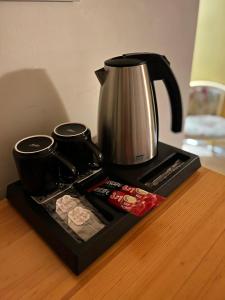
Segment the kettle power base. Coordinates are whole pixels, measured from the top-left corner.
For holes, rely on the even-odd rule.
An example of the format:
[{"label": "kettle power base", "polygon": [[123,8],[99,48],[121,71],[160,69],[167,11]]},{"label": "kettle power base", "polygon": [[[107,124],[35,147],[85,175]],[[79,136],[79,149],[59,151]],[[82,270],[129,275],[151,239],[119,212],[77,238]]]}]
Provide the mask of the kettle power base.
[{"label": "kettle power base", "polygon": [[171,194],[178,186],[195,172],[201,165],[199,157],[196,155],[174,147],[161,142],[158,142],[158,152],[157,156],[150,161],[140,165],[130,166],[113,166],[107,165],[107,172],[110,176],[114,176],[120,180],[130,185],[137,186],[150,192],[160,194],[158,195],[167,196]]},{"label": "kettle power base", "polygon": [[[36,202],[24,193],[21,183],[18,181],[9,185],[7,189],[7,197],[10,202],[16,209],[31,225],[47,243],[70,268],[74,273],[78,275],[120,238],[131,228],[142,219],[125,212],[122,212],[113,207],[103,200],[94,196],[89,196],[87,199],[101,215],[105,224],[104,228],[86,242],[77,240],[67,231],[48,213],[44,207]],[[158,156],[149,163],[140,166],[126,167],[106,167],[105,174],[110,176],[114,179],[132,185],[166,196],[167,196],[192,174],[201,166],[198,156],[159,142],[158,149]],[[82,189],[88,188],[92,183],[89,181],[86,187],[83,184]]]}]

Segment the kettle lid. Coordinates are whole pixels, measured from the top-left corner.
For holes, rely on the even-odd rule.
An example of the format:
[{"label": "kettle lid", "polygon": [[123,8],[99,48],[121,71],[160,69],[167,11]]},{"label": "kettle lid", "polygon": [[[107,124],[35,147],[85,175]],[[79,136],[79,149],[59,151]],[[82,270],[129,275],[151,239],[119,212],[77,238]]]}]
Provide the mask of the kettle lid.
[{"label": "kettle lid", "polygon": [[140,65],[145,64],[145,61],[139,59],[133,58],[128,58],[125,56],[117,56],[119,57],[112,58],[105,61],[105,65],[107,66],[114,67],[131,67]]}]

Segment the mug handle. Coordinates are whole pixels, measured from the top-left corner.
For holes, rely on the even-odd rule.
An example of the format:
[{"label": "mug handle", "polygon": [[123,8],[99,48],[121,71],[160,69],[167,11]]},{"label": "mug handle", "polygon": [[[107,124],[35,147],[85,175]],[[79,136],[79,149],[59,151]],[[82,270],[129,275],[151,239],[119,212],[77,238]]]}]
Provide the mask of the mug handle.
[{"label": "mug handle", "polygon": [[76,177],[77,173],[76,167],[66,159],[59,153],[57,151],[53,151],[52,153],[54,157],[58,159],[69,171],[73,174],[74,178]]},{"label": "mug handle", "polygon": [[93,152],[94,158],[95,160],[94,167],[98,167],[102,164],[103,160],[103,156],[98,147],[90,140],[85,140],[85,143],[89,149]]}]

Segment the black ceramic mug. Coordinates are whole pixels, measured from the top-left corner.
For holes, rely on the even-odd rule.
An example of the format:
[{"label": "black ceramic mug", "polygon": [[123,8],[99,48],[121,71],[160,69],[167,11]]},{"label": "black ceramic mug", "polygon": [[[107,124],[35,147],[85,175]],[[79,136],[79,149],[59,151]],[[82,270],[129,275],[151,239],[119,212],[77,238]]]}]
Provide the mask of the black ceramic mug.
[{"label": "black ceramic mug", "polygon": [[52,134],[53,138],[57,142],[59,151],[72,163],[75,164],[79,172],[81,173],[88,170],[88,169],[92,169],[99,168],[102,163],[103,158],[102,154],[96,145],[92,142],[90,129],[88,129],[85,125],[78,123],[64,123],[55,127],[55,128]]},{"label": "black ceramic mug", "polygon": [[17,142],[13,150],[13,154],[16,164],[20,179],[24,188],[30,195],[35,196],[41,196],[46,195],[56,190],[58,186],[61,181],[60,174],[62,168],[66,168],[73,179],[75,179],[76,175],[76,167],[72,164],[56,150],[57,144],[51,136],[43,135],[36,135],[27,137]]}]

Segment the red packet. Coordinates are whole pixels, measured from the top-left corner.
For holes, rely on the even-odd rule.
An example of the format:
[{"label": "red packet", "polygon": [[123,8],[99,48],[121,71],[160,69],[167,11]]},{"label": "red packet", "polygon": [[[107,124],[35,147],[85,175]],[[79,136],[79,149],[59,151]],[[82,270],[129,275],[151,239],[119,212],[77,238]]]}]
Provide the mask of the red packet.
[{"label": "red packet", "polygon": [[155,206],[153,202],[149,201],[149,199],[143,199],[132,196],[122,191],[112,191],[107,201],[116,207],[124,210],[136,216],[140,217],[147,213],[150,210]]},{"label": "red packet", "polygon": [[161,202],[165,200],[165,197],[158,195],[159,194],[154,194],[139,188],[133,187],[126,185],[124,185],[121,190],[129,194],[130,195],[134,196],[141,199],[146,199],[144,200],[152,202],[153,206],[159,206]]},{"label": "red packet", "polygon": [[165,200],[165,197],[161,196],[160,195],[151,193],[145,190],[141,189],[137,187],[133,187],[128,185],[124,185],[118,182],[108,179],[106,179],[102,184],[107,188],[118,189],[132,196],[143,199],[147,199],[152,202],[153,206],[159,206],[161,202]]},{"label": "red packet", "polygon": [[107,179],[100,183],[100,184],[89,189],[88,191],[102,198],[106,199],[109,203],[118,208],[126,211],[136,216],[140,217],[144,215],[153,208],[159,205],[165,198],[161,196],[154,194],[148,192],[144,190],[126,185],[123,185],[117,182]]}]

